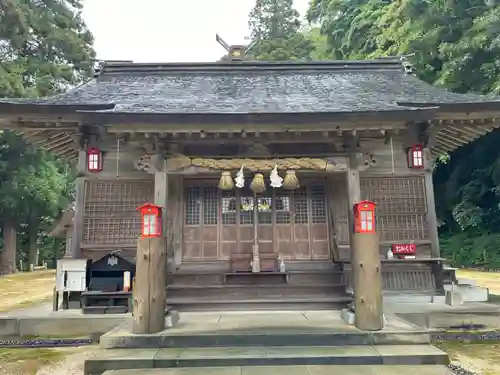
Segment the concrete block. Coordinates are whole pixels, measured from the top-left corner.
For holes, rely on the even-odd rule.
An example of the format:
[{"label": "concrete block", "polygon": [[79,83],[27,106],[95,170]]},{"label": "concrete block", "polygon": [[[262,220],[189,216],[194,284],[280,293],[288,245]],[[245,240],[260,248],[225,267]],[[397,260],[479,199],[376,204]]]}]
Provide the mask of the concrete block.
[{"label": "concrete block", "polygon": [[475,281],[471,279],[461,278],[457,278],[457,284],[461,286],[463,285],[466,286],[476,286]]},{"label": "concrete block", "polygon": [[350,325],[354,325],[355,323],[355,315],[353,311],[349,309],[342,309],[340,313],[341,318],[346,324]]},{"label": "concrete block", "polygon": [[456,289],[454,290],[447,290],[445,293],[445,301],[447,305],[454,306],[462,305],[463,303],[463,299],[461,293]]},{"label": "concrete block", "polygon": [[461,286],[460,287],[459,289],[462,296],[463,301],[466,302],[487,302],[489,298],[489,292],[488,288],[479,287],[471,286],[473,287]]},{"label": "concrete block", "polygon": [[19,335],[19,322],[17,318],[0,318],[0,337],[17,336]]},{"label": "concrete block", "polygon": [[165,328],[172,328],[176,326],[180,318],[178,311],[173,310],[169,310],[165,318]]},{"label": "concrete block", "polygon": [[19,333],[23,336],[36,336],[55,337],[88,336],[90,324],[89,319],[81,318],[56,318],[52,317],[40,318],[27,318],[19,318]]}]

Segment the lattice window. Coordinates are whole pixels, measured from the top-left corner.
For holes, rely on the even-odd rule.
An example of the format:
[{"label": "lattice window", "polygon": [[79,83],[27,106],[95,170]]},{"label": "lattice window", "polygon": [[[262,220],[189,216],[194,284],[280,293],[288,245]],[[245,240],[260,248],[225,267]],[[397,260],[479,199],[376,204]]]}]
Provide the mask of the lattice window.
[{"label": "lattice window", "polygon": [[234,192],[230,191],[223,191],[221,196],[222,214],[222,224],[231,225],[237,225],[237,200]]},{"label": "lattice window", "polygon": [[218,221],[218,215],[219,193],[219,189],[216,187],[203,187],[203,221],[204,225],[217,225]]},{"label": "lattice window", "polygon": [[274,202],[275,206],[276,224],[291,224],[291,202],[290,193],[282,190],[277,190],[275,193],[275,198]]},{"label": "lattice window", "polygon": [[325,191],[325,184],[322,185],[312,185],[310,189],[311,209],[311,215],[312,223],[327,223],[327,207]]},{"label": "lattice window", "polygon": [[294,220],[294,224],[307,224],[309,215],[308,214],[308,202],[307,191],[305,187],[301,187],[293,192],[293,198]]},{"label": "lattice window", "polygon": [[[249,188],[243,188],[245,189],[238,190],[237,193],[239,204],[239,216],[240,224],[249,225],[253,224],[254,220],[254,215],[253,211],[254,203],[254,199],[253,194]],[[245,183],[247,187],[249,182],[249,181]]]},{"label": "lattice window", "polygon": [[185,225],[200,225],[201,207],[201,192],[199,187],[189,187],[186,189],[185,210]]},{"label": "lattice window", "polygon": [[83,244],[130,244],[134,243],[140,233],[140,216],[135,209],[147,202],[152,202],[154,198],[154,185],[153,181],[101,181],[86,181],[85,188],[84,221],[83,238]]},{"label": "lattice window", "polygon": [[377,205],[376,211],[377,227],[381,234],[381,241],[394,241],[423,240],[428,239],[427,208],[427,204],[426,200],[424,178],[420,177],[401,177],[397,178],[364,178],[360,179],[362,198],[374,201]]},{"label": "lattice window", "polygon": [[267,189],[265,193],[259,196],[257,200],[258,204],[258,224],[272,224],[273,220],[273,205],[274,201],[273,196],[273,190]]}]

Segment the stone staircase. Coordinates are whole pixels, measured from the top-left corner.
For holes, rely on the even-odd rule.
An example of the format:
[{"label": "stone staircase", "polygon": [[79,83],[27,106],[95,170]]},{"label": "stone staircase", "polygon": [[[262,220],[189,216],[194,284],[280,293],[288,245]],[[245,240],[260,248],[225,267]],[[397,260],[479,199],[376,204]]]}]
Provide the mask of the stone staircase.
[{"label": "stone staircase", "polygon": [[342,271],[334,270],[310,270],[312,271],[268,272],[257,273],[245,272],[232,273],[216,272],[182,272],[169,275],[170,278],[167,283],[167,304],[177,311],[220,311],[279,310],[341,309],[353,299],[346,292],[346,286]]},{"label": "stone staircase", "polygon": [[[99,357],[90,358],[85,363],[85,375],[124,375],[139,370],[143,374],[170,374],[174,368],[176,373],[201,374],[201,367],[204,374],[219,370],[218,374],[311,374],[367,374],[376,372],[346,372],[355,366],[359,370],[359,365],[370,371],[381,367],[383,375],[395,365],[401,372],[408,371],[425,374],[446,374],[446,366],[449,362],[448,355],[430,344],[430,334],[393,316],[387,317],[387,327],[379,332],[363,332],[344,324],[338,316],[338,311],[313,311],[315,312],[251,313],[218,314],[196,313],[182,314],[178,326],[153,335],[134,335],[130,333],[130,325],[118,327],[102,336],[100,344],[104,349]],[[123,373],[117,370],[131,370]],[[259,369],[264,372],[255,372]]]}]

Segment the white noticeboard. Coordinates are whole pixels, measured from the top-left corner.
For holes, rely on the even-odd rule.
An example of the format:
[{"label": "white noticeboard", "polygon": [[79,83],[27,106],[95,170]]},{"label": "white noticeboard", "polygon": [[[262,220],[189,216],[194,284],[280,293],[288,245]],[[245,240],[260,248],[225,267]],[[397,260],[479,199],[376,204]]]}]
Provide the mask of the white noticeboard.
[{"label": "white noticeboard", "polygon": [[67,291],[74,292],[80,292],[85,291],[86,285],[87,263],[87,259],[62,259],[57,262],[56,281],[56,291],[61,292]]}]

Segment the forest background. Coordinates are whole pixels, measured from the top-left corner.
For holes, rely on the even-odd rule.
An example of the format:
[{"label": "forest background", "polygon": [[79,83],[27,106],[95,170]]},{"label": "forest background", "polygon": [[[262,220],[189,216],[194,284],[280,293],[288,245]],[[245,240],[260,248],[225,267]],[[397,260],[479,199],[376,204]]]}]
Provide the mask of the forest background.
[{"label": "forest background", "polygon": [[[311,0],[307,14],[301,17],[293,7],[293,0],[257,0],[249,16],[250,39],[260,41],[252,51],[254,59],[269,61],[367,59],[384,56],[406,56],[421,80],[456,92],[475,92],[500,96],[500,4],[499,0]],[[0,97],[41,97],[56,94],[90,79],[96,63],[92,35],[82,19],[82,5],[80,0],[0,0]],[[0,133],[0,227],[4,236],[0,236],[0,269],[4,274],[15,271],[14,265],[39,264],[45,260],[51,267],[64,252],[64,242],[46,236],[61,214],[73,202],[74,170],[65,161],[25,143],[21,137],[6,131]],[[442,255],[454,266],[500,270],[500,131],[495,131],[448,155],[441,155],[433,171]],[[16,260],[8,256],[8,233],[17,233]]]}]

